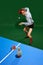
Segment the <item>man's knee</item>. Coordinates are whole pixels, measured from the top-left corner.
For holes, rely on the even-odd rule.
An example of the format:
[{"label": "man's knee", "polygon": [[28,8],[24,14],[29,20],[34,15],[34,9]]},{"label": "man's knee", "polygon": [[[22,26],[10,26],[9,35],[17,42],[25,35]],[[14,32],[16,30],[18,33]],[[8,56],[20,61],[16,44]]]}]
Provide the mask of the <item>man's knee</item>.
[{"label": "man's knee", "polygon": [[22,29],[25,31],[26,31],[26,28]]}]

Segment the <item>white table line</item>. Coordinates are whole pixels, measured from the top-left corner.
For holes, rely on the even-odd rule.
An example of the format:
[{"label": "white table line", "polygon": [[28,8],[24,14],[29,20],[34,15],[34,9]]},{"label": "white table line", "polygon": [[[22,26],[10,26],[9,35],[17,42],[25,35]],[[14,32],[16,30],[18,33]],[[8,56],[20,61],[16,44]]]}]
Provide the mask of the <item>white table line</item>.
[{"label": "white table line", "polygon": [[[13,53],[14,50],[13,50],[9,52],[0,62],[1,63],[12,53]],[[19,47],[21,43],[20,43],[15,47],[18,48]]]}]

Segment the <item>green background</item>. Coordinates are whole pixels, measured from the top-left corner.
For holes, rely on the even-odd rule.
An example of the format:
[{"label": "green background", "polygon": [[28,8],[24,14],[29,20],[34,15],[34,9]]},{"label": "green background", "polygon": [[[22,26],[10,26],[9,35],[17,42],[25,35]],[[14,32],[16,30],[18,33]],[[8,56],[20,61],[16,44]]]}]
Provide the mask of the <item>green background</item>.
[{"label": "green background", "polygon": [[[28,44],[29,46],[29,39],[24,39],[25,35],[26,36],[24,32],[23,31],[24,26],[19,26],[18,23],[22,21],[25,21],[25,17],[21,15],[18,14],[18,10],[21,8],[25,7],[29,7],[32,14],[32,16],[34,20],[35,26],[33,30],[32,37],[33,35],[33,41],[32,46],[35,47],[42,49],[43,49],[43,0],[6,0],[8,1],[4,0],[1,0],[0,3],[0,36],[8,38],[16,41],[21,42],[25,44]],[[18,18],[20,15],[21,19],[19,20]]]}]

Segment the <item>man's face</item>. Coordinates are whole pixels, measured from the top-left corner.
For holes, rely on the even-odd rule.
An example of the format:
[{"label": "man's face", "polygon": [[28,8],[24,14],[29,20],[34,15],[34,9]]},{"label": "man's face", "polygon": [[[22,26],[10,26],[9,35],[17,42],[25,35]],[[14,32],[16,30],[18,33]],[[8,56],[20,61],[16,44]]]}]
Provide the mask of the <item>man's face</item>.
[{"label": "man's face", "polygon": [[24,11],[22,11],[22,15],[25,15],[26,12]]}]

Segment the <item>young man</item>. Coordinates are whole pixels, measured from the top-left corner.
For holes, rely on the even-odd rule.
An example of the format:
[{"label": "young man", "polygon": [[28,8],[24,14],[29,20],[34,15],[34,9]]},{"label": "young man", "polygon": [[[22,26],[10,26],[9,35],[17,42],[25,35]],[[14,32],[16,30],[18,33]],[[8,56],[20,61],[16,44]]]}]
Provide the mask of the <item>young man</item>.
[{"label": "young man", "polygon": [[32,16],[28,7],[24,7],[26,8],[23,8],[19,10],[19,14],[21,14],[25,16],[27,21],[28,22],[22,22],[18,24],[21,25],[25,25],[24,29],[24,33],[25,31],[27,36],[30,40],[30,44],[32,44],[32,35],[31,34],[34,27],[34,22],[32,18]]}]

